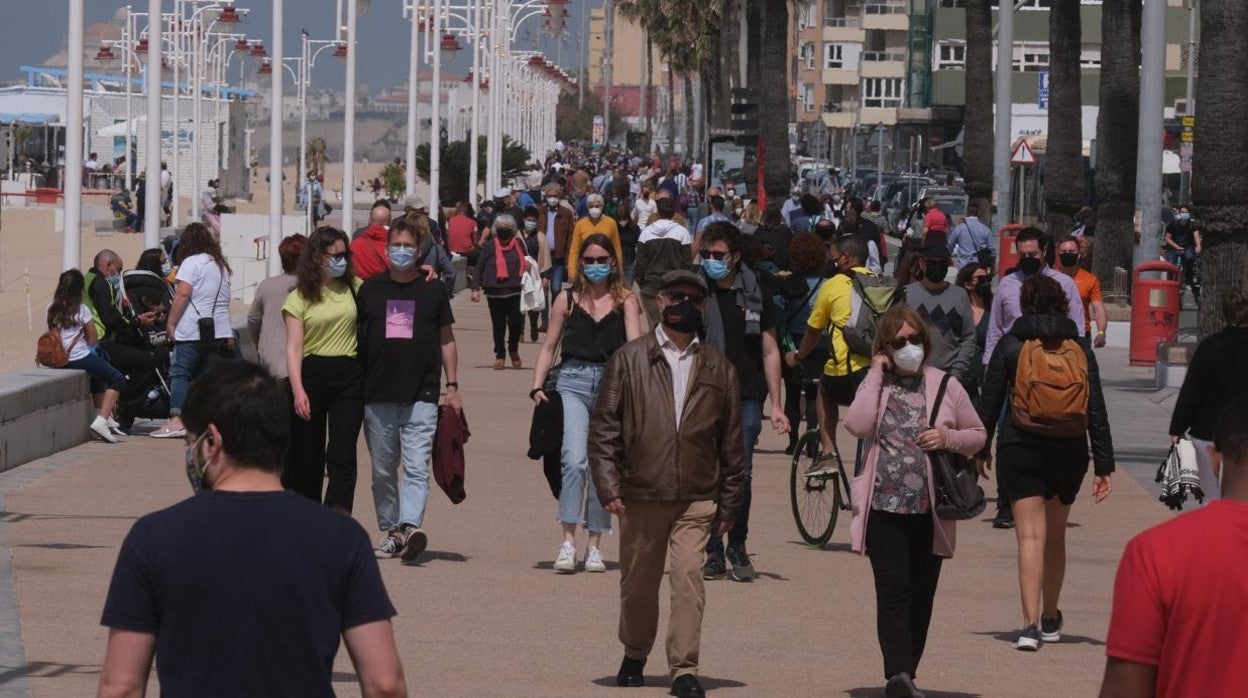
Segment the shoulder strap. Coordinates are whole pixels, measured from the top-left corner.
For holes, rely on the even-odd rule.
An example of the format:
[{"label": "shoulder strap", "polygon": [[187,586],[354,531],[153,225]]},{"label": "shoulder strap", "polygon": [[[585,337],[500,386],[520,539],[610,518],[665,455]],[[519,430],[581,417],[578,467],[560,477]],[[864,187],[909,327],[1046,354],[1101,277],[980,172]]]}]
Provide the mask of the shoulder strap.
[{"label": "shoulder strap", "polygon": [[929,425],[935,428],[935,423],[947,389],[948,384],[953,375],[946,373],[943,377],[934,403],[929,415]]},{"label": "shoulder strap", "polygon": [[85,326],[83,326],[78,333],[73,339],[69,345],[65,350],[67,355],[71,353],[73,349],[85,333]]}]

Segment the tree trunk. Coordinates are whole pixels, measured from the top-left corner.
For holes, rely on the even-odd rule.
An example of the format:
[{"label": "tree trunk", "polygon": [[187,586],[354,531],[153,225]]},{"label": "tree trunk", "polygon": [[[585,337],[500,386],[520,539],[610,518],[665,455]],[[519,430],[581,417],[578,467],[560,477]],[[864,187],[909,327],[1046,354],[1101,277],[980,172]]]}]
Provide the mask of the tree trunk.
[{"label": "tree trunk", "polygon": [[644,74],[642,104],[644,105],[643,112],[645,127],[645,153],[648,155],[653,152],[653,120],[652,115],[655,110],[652,102],[654,97],[652,76],[653,68],[652,64],[653,46],[650,31],[643,29],[645,36],[645,54],[642,61]]},{"label": "tree trunk", "polygon": [[694,107],[695,107],[692,75],[686,71],[683,75],[684,98],[683,103],[684,126],[683,131],[684,155],[686,159],[691,159],[696,150],[693,143],[695,127],[694,120]]},{"label": "tree trunk", "polygon": [[791,184],[791,165],[788,128],[789,120],[787,86],[787,32],[789,21],[788,0],[759,0],[763,5],[760,9],[762,15],[759,62],[761,102],[759,112],[761,142],[764,146],[764,185],[768,196],[778,200],[786,196]]},{"label": "tree trunk", "polygon": [[[966,183],[966,191],[971,199],[990,199],[993,183],[994,131],[992,44],[992,13],[988,0],[966,0],[966,20],[965,77],[966,103],[963,137],[963,173]],[[1009,61],[1003,61],[1002,65],[1009,68]],[[981,218],[988,219],[987,214],[981,214]]]},{"label": "tree trunk", "polygon": [[731,87],[739,85],[739,25],[738,20],[739,0],[719,0],[719,36],[714,48],[713,74],[706,76],[706,84],[710,89],[709,112],[711,127],[717,129],[727,129],[730,124],[730,101]]},{"label": "tree trunk", "polygon": [[668,154],[669,156],[675,153],[676,115],[675,108],[675,83],[674,70],[669,60],[668,65]]},{"label": "tree trunk", "polygon": [[1050,95],[1047,143],[1044,158],[1043,188],[1046,209],[1045,218],[1049,235],[1055,242],[1071,230],[1074,216],[1082,206],[1085,176],[1082,152],[1082,122],[1080,80],[1081,31],[1080,0],[1053,0],[1050,12]]},{"label": "tree trunk", "polygon": [[1248,119],[1243,118],[1248,109],[1248,63],[1242,55],[1243,37],[1248,35],[1248,4],[1240,0],[1203,0],[1200,4],[1200,33],[1198,110],[1194,138],[1192,189],[1194,209],[1202,231],[1202,292],[1199,307],[1199,326],[1201,339],[1223,327],[1222,296],[1227,290],[1248,288],[1248,203],[1244,196],[1248,180]]},{"label": "tree trunk", "polygon": [[1116,267],[1131,271],[1134,245],[1134,203],[1137,163],[1141,5],[1137,0],[1104,0],[1102,12],[1102,53],[1096,147],[1097,151],[1095,178],[1097,213],[1095,245],[1093,252],[1093,270],[1104,288],[1110,288]]},{"label": "tree trunk", "polygon": [[759,58],[761,43],[761,5],[765,0],[739,0],[745,3],[747,39],[746,53],[747,85],[756,88],[761,87],[760,64]]}]

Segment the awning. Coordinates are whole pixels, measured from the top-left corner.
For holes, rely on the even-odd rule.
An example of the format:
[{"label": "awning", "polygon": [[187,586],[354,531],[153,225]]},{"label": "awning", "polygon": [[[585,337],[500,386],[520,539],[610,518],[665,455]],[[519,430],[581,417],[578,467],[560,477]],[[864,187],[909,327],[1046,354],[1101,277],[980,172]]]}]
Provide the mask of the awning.
[{"label": "awning", "polygon": [[[116,137],[125,136],[127,131],[127,122],[123,120],[108,126],[97,130],[95,135],[109,137]],[[132,136],[138,134],[139,123],[146,123],[146,117],[142,116],[131,120],[129,123],[129,131]]]},{"label": "awning", "polygon": [[15,122],[25,124],[44,124],[59,123],[60,118],[58,114],[24,113],[0,113],[0,123],[10,124]]}]

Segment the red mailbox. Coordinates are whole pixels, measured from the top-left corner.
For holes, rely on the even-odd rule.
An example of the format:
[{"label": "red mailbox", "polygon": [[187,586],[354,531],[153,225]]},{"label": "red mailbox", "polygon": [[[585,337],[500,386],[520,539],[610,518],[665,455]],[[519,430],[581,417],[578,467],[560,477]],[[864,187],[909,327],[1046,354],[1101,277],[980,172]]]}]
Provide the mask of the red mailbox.
[{"label": "red mailbox", "polygon": [[1026,227],[1017,223],[1010,223],[1000,229],[999,234],[998,274],[998,278],[1003,278],[1007,271],[1017,266],[1018,262],[1018,255],[1015,243],[1015,238],[1018,232]]},{"label": "red mailbox", "polygon": [[1174,342],[1177,337],[1179,322],[1181,287],[1181,272],[1179,267],[1163,261],[1154,261],[1141,264],[1135,270],[1132,291],[1129,361],[1132,366],[1153,366],[1157,359],[1157,346],[1159,342]]}]

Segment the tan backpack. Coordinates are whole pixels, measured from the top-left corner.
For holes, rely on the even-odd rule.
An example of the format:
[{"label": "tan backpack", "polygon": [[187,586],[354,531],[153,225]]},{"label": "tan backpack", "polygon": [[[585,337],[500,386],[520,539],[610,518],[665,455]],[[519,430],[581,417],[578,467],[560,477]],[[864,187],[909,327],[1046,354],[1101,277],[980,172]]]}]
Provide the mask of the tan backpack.
[{"label": "tan backpack", "polygon": [[55,329],[50,329],[38,338],[36,349],[36,365],[52,368],[63,368],[69,363],[69,354],[82,336],[85,329],[80,331],[71,342],[68,348],[64,347],[59,330]]},{"label": "tan backpack", "polygon": [[1082,347],[1073,339],[1030,339],[1023,342],[1017,364],[1011,408],[1013,425],[1020,430],[1041,436],[1056,438],[1072,438],[1084,435],[1087,431],[1090,388],[1088,362]]}]

